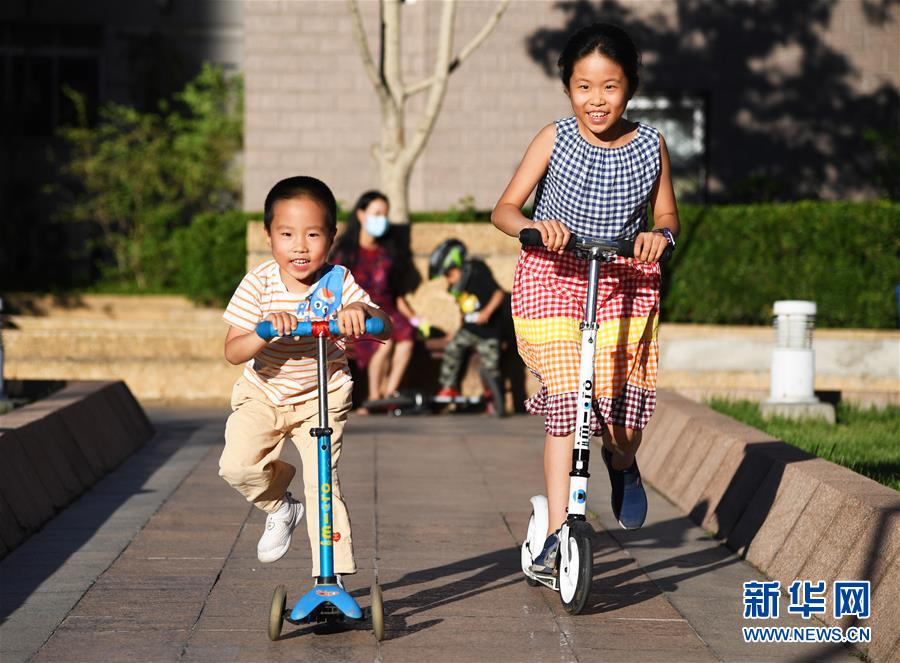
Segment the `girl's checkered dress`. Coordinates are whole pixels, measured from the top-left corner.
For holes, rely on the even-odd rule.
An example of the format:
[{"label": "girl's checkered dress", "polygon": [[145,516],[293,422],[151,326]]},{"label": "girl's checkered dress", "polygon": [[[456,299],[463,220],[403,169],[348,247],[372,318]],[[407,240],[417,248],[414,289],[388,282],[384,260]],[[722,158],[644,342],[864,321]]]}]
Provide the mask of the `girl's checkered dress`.
[{"label": "girl's checkered dress", "polygon": [[[659,132],[640,123],[635,137],[622,147],[605,148],[589,144],[579,133],[575,116],[556,122],[557,136],[533,218],[559,220],[580,237],[607,239],[633,238],[646,229],[648,201],[660,171]],[[553,436],[566,436],[575,430],[581,333],[578,325],[583,318],[587,287],[588,263],[567,254],[554,254],[542,248],[523,248],[517,264],[512,295],[512,310],[520,356],[543,387],[525,403],[527,411],[545,416],[545,430]],[[658,354],[657,329],[658,322],[660,271],[658,264],[641,264],[631,259],[620,258],[601,266],[597,318],[598,328],[595,361],[594,415],[590,427],[598,435],[601,421],[633,429],[644,429],[654,409]]]}]

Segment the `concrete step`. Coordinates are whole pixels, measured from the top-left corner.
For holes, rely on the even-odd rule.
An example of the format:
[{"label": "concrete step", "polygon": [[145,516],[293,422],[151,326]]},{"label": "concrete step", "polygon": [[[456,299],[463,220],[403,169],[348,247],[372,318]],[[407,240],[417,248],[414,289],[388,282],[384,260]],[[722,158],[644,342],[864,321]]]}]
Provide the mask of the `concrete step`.
[{"label": "concrete step", "polygon": [[222,317],[222,311],[216,311],[215,317],[199,315],[185,316],[181,319],[161,318],[134,319],[130,318],[111,318],[64,316],[38,317],[30,316],[8,316],[4,318],[4,325],[6,329],[25,331],[37,331],[84,332],[117,330],[127,333],[149,330],[172,331],[202,329],[216,329],[223,332],[228,328]]},{"label": "concrete step", "polygon": [[218,325],[213,328],[197,326],[185,329],[152,329],[108,328],[100,330],[80,329],[4,330],[3,335],[6,362],[27,359],[51,363],[61,360],[78,360],[84,362],[104,363],[110,361],[144,359],[165,363],[183,359],[206,359],[224,362],[223,345],[225,334],[224,326]]},{"label": "concrete step", "polygon": [[[138,398],[170,398],[176,392],[186,399],[220,399],[230,391],[230,380],[183,380],[185,363],[195,363],[214,374],[232,374],[223,356],[223,343],[227,328],[217,308],[198,308],[182,297],[85,295],[70,303],[42,297],[18,300],[17,309],[34,311],[32,315],[20,314],[5,316],[3,332],[7,377],[24,379],[92,377],[102,379],[125,378],[122,367],[130,365],[128,385]],[[768,396],[773,332],[768,327],[661,324],[660,329],[660,385],[699,400],[715,395],[762,400]],[[887,330],[843,330],[821,329],[815,331],[816,390],[841,391],[844,400],[877,405],[900,402],[900,375],[897,370],[900,353],[900,332]],[[441,279],[424,282],[409,299],[418,314],[451,336],[459,326],[459,310]],[[538,387],[530,374],[526,377],[528,394]],[[492,260],[515,261],[514,256],[498,255]],[[496,269],[497,274],[512,274],[511,269]],[[420,271],[426,268],[422,258],[417,258]],[[467,381],[477,389],[477,377]]]},{"label": "concrete step", "polygon": [[26,376],[30,379],[79,380],[102,380],[114,378],[123,380],[139,400],[227,405],[232,387],[244,367],[228,364],[223,358],[209,359],[196,358],[156,359],[81,360],[69,358],[49,360],[28,357],[20,358],[14,356],[6,359],[5,370],[7,377]]},{"label": "concrete step", "polygon": [[26,315],[9,315],[3,317],[3,326],[8,329],[102,329],[107,327],[121,329],[177,329],[209,325],[224,329],[226,324],[222,317],[222,309],[212,311],[200,310],[190,313],[185,312],[178,315],[152,315],[146,314],[140,317],[105,317],[87,315],[83,316],[70,314],[42,316]]},{"label": "concrete step", "polygon": [[50,295],[37,295],[29,293],[13,293],[4,296],[4,311],[8,314],[30,318],[43,318],[66,319],[81,318],[105,320],[165,320],[174,321],[203,319],[208,320],[221,319],[221,310],[213,307],[208,308],[196,306],[185,297],[174,295],[79,295],[63,298]]}]

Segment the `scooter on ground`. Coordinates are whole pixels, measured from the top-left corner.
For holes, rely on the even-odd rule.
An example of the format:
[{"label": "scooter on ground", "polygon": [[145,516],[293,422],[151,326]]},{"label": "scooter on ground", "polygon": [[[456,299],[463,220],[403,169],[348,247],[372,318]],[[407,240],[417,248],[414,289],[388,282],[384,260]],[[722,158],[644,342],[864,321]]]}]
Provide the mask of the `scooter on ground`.
[{"label": "scooter on ground", "polygon": [[[571,614],[579,614],[586,605],[591,587],[593,573],[592,540],[595,533],[585,516],[589,473],[590,441],[591,434],[590,427],[594,380],[594,358],[597,332],[596,315],[601,263],[613,261],[616,256],[632,257],[634,242],[629,240],[609,241],[577,238],[573,235],[565,249],[589,263],[588,285],[584,319],[581,324],[581,344],[576,426],[566,520],[560,529],[556,568],[549,575],[534,573],[530,567],[543,548],[549,525],[548,502],[545,495],[531,497],[532,512],[528,525],[526,537],[521,548],[521,565],[528,584],[532,586],[543,585],[559,592],[564,609]],[[522,246],[544,246],[539,231],[531,227],[520,231],[519,239]]]},{"label": "scooter on ground", "polygon": [[[327,337],[340,335],[337,320],[323,321],[300,321],[292,336],[316,336],[317,346],[319,425],[309,432],[318,440],[318,504],[320,529],[319,546],[320,574],[316,579],[314,587],[304,594],[291,609],[287,609],[287,595],[285,585],[276,586],[271,603],[268,630],[269,638],[274,641],[279,638],[284,620],[297,625],[316,622],[371,621],[376,640],[382,640],[384,635],[384,610],[381,590],[376,580],[371,587],[369,607],[362,609],[351,595],[340,585],[334,571],[333,557],[331,489],[332,478],[331,439],[332,430],[328,425],[326,343]],[[256,333],[266,341],[278,335],[271,321],[262,321],[257,326]],[[366,322],[366,334],[377,334],[383,331],[383,321],[377,318],[368,318]]]},{"label": "scooter on ground", "polygon": [[[437,414],[444,412],[460,414],[465,413],[478,413],[485,412],[489,403],[488,398],[484,395],[467,396],[463,395],[445,396],[435,395],[419,390],[402,390],[397,393],[382,399],[366,401],[362,405],[371,413],[383,413],[395,416]],[[496,406],[491,395],[492,412],[497,413]]]}]

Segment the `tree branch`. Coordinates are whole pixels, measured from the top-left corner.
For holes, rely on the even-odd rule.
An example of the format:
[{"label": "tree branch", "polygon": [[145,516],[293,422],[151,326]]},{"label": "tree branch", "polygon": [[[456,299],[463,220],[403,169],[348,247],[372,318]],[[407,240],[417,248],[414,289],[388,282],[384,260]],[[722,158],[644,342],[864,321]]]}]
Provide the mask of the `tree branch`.
[{"label": "tree branch", "polygon": [[378,71],[374,63],[369,47],[368,42],[362,22],[357,0],[347,0],[347,5],[352,18],[354,33],[354,37],[360,53],[364,69],[376,91],[380,96],[386,92]]},{"label": "tree branch", "polygon": [[401,0],[382,0],[382,6],[384,26],[384,42],[383,46],[384,58],[384,84],[396,107],[400,108],[403,103],[402,59],[401,44]]},{"label": "tree branch", "polygon": [[453,47],[453,39],[456,8],[456,0],[444,0],[436,60],[433,77],[434,82],[431,86],[422,121],[408,145],[402,151],[401,159],[409,166],[414,162],[423,148],[432,130],[445,94],[450,70],[449,65]]},{"label": "tree branch", "polygon": [[[483,43],[495,28],[511,0],[500,0],[494,12],[479,32],[460,52],[448,65],[447,73],[452,73]],[[404,96],[408,97],[427,89],[435,83],[437,77],[436,75],[412,84],[404,89]]]}]

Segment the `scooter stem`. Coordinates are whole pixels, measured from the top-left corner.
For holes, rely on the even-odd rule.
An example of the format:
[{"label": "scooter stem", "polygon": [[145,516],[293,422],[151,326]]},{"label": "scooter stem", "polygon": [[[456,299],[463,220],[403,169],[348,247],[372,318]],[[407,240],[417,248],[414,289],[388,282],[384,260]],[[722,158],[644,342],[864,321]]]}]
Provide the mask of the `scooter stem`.
[{"label": "scooter stem", "polygon": [[579,382],[580,388],[576,421],[576,429],[572,457],[572,465],[567,513],[567,520],[585,520],[588,478],[590,477],[589,469],[592,403],[594,388],[594,361],[597,331],[596,316],[600,263],[604,256],[597,250],[592,250],[588,261],[589,267],[588,284],[584,320],[581,324],[582,335],[579,374]]},{"label": "scooter stem", "polygon": [[310,430],[311,436],[317,438],[318,456],[318,496],[320,573],[318,578],[319,584],[334,584],[336,580],[333,563],[333,526],[331,437],[332,429],[328,427],[327,362],[327,336],[318,334],[317,341],[318,356],[317,361],[318,400],[319,412],[319,427]]}]

